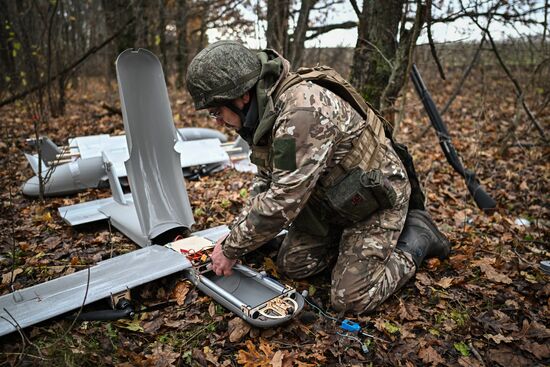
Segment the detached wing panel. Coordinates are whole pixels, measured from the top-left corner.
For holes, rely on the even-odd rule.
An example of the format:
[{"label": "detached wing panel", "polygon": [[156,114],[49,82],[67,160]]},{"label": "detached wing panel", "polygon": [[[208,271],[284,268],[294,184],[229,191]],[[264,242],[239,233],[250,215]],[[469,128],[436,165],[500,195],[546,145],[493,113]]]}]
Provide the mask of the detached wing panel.
[{"label": "detached wing panel", "polygon": [[127,50],[120,54],[116,62],[116,66],[123,117],[130,159],[125,162],[129,182],[142,231],[150,240],[172,228],[183,227],[189,228],[194,222],[181,168],[179,153],[175,151],[174,147],[178,139],[176,130],[173,123],[172,114],[161,64],[155,55],[144,49]]}]

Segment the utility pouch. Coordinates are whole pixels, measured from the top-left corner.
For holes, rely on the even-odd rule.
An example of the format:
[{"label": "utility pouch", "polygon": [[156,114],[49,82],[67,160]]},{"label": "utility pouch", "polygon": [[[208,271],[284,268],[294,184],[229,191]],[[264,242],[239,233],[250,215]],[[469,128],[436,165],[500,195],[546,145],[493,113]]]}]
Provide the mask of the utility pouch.
[{"label": "utility pouch", "polygon": [[388,181],[384,179],[382,172],[378,169],[373,170],[366,172],[358,167],[351,170],[336,184],[327,191],[326,197],[329,204],[333,210],[342,217],[345,221],[355,223],[366,219],[378,210],[391,208],[395,205],[396,199],[396,193]]},{"label": "utility pouch", "polygon": [[293,222],[293,226],[294,226],[301,231],[314,235],[323,237],[327,236],[329,232],[330,226],[328,222],[325,217],[325,212],[320,205],[315,205],[312,198],[300,212]]}]

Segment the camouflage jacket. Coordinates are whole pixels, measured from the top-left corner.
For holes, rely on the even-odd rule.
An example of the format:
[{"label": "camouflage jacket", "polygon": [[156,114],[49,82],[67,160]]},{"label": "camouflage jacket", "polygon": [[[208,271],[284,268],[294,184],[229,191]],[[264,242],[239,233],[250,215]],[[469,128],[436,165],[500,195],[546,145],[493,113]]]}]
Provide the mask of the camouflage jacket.
[{"label": "camouflage jacket", "polygon": [[[351,150],[354,140],[358,138],[368,124],[348,103],[329,90],[311,82],[302,82],[283,92],[275,103],[275,109],[278,113],[268,140],[267,149],[268,165],[260,169],[253,183],[253,188],[251,198],[232,228],[222,247],[226,257],[235,259],[257,248],[274,237],[284,228],[290,225],[304,207],[310,197],[316,190],[321,190],[318,180],[324,176]],[[282,144],[289,146],[295,151],[295,156],[277,157],[278,145]],[[261,148],[252,146],[253,151]]]}]

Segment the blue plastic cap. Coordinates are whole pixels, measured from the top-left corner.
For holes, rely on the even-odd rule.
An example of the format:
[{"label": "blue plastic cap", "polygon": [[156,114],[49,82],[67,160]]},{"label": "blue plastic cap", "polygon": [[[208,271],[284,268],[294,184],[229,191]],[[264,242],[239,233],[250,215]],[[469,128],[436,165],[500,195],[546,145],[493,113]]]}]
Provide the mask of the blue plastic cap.
[{"label": "blue plastic cap", "polygon": [[360,325],[357,323],[346,319],[343,321],[342,322],[340,327],[344,330],[351,332],[359,332],[361,329]]}]

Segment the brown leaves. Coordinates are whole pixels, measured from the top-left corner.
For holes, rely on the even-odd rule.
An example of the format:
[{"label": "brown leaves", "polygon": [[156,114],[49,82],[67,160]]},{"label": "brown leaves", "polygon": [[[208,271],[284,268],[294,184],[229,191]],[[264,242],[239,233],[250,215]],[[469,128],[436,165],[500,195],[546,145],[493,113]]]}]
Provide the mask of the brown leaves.
[{"label": "brown leaves", "polygon": [[405,303],[401,298],[399,301],[399,309],[398,313],[400,321],[412,321],[420,319],[421,317],[420,313],[417,306],[413,304],[409,303]]},{"label": "brown leaves", "polygon": [[484,337],[490,340],[491,340],[497,344],[499,344],[502,342],[508,343],[514,340],[512,337],[506,337],[501,334],[494,335],[492,334],[484,334]]},{"label": "brown leaves", "polygon": [[519,345],[521,349],[529,352],[535,356],[536,358],[540,360],[546,358],[550,358],[550,345],[547,341],[545,344],[540,344],[536,342],[523,341],[520,345]]},{"label": "brown leaves", "polygon": [[265,271],[270,274],[276,278],[280,277],[279,276],[277,271],[277,267],[273,260],[273,259],[266,257],[265,256],[263,266]]},{"label": "brown leaves", "polygon": [[19,274],[23,273],[23,269],[19,268],[17,268],[12,271],[7,272],[3,274],[2,275],[2,284],[7,284],[15,280],[15,279]]},{"label": "brown leaves", "polygon": [[282,366],[282,359],[285,355],[277,354],[273,351],[271,347],[264,339],[260,339],[260,343],[257,349],[251,340],[247,340],[245,343],[247,351],[242,349],[238,351],[237,359],[238,363],[239,363],[245,367],[268,367],[273,365],[273,362],[278,363],[278,365]]},{"label": "brown leaves", "polygon": [[437,282],[435,284],[444,289],[446,289],[450,287],[451,286],[453,282],[453,278],[448,277],[444,277]]},{"label": "brown leaves", "polygon": [[504,367],[522,367],[532,365],[529,359],[526,358],[516,351],[517,349],[505,346],[501,346],[498,348],[489,350],[488,355],[491,360],[495,362]]},{"label": "brown leaves", "polygon": [[512,283],[512,279],[510,279],[507,275],[497,272],[492,265],[495,263],[495,259],[485,257],[479,260],[472,261],[472,266],[476,266],[480,268],[480,269],[490,281],[501,283],[508,284]]},{"label": "brown leaves", "polygon": [[251,328],[250,325],[240,318],[236,317],[229,321],[228,328],[229,338],[230,342],[238,342],[246,335],[247,335]]},{"label": "brown leaves", "polygon": [[189,281],[182,281],[177,283],[172,292],[172,297],[176,300],[177,304],[181,306],[185,303],[185,299],[191,287],[191,285]]},{"label": "brown leaves", "polygon": [[[168,307],[153,318],[111,324],[119,347],[112,353],[113,360],[133,366],[150,365],[222,364],[231,362],[220,356],[240,354],[243,364],[287,366],[294,355],[294,365],[350,365],[364,359],[376,365],[441,365],[482,366],[478,357],[460,355],[452,346],[459,341],[472,341],[488,367],[500,364],[509,365],[507,358],[516,353],[526,365],[543,364],[548,357],[548,333],[550,302],[550,287],[538,267],[539,261],[548,258],[547,242],[550,210],[546,204],[548,168],[547,148],[530,129],[518,130],[516,134],[520,141],[533,141],[529,148],[509,147],[507,155],[499,154],[499,133],[506,133],[515,112],[513,99],[501,98],[501,92],[484,96],[491,100],[482,107],[475,78],[469,78],[473,92],[459,96],[449,113],[452,134],[467,167],[474,167],[488,192],[495,197],[502,209],[489,217],[479,211],[469,197],[464,183],[445,162],[433,131],[416,140],[427,121],[424,113],[408,104],[399,133],[414,155],[416,168],[429,196],[428,208],[440,228],[453,242],[451,259],[429,259],[415,278],[379,307],[374,318],[361,318],[362,324],[371,329],[374,321],[379,330],[372,331],[391,343],[376,342],[369,355],[361,355],[358,343],[340,343],[335,333],[337,326],[321,317],[306,327],[298,321],[261,332],[262,340],[243,341],[260,333],[229,312],[217,309],[213,301],[184,282],[177,284],[170,295],[181,307]],[[111,239],[115,254],[135,250],[135,245],[113,229],[111,234],[105,224],[97,224],[84,231],[64,225],[57,214],[56,207],[110,196],[109,190],[91,190],[70,198],[48,199],[41,203],[16,195],[10,200],[8,193],[14,193],[32,175],[16,143],[5,141],[11,153],[0,151],[3,167],[8,168],[16,161],[18,172],[6,168],[0,175],[3,186],[0,221],[3,238],[15,240],[21,251],[14,269],[25,269],[16,279],[16,288],[31,285],[82,267],[67,268],[72,258],[75,264],[87,264],[109,257],[105,244]],[[187,183],[187,190],[196,215],[194,231],[228,223],[240,213],[252,175],[227,170]],[[85,105],[68,99],[68,115],[50,121],[46,129],[55,142],[63,144],[69,136],[114,133],[122,128],[121,118],[89,119],[90,115],[103,113],[99,98],[91,93]],[[190,114],[191,104],[183,93],[172,89],[175,119],[180,125],[209,127],[206,115]],[[174,361],[172,353],[181,351],[171,343],[186,341],[211,320],[225,326],[197,334],[181,352],[189,357]],[[32,133],[32,129],[20,112],[6,110],[2,111],[19,118],[12,136],[24,137]],[[328,300],[329,280],[299,284],[299,289],[317,289],[316,297]],[[104,82],[91,78],[80,85],[91,85],[101,96],[110,95]],[[433,94],[445,101],[454,88],[448,88],[458,79],[451,79]],[[6,275],[12,267],[11,258],[0,261],[3,274],[2,292],[7,293]],[[154,287],[147,301],[154,302],[168,298]],[[15,342],[8,341],[0,349],[0,354],[20,349]],[[276,347],[277,339],[299,347],[292,351]],[[490,120],[472,122],[479,107]],[[90,335],[105,334],[105,329],[88,324]],[[93,364],[94,351],[85,351],[85,364]],[[270,273],[277,269],[267,260],[262,266]],[[517,224],[516,218],[528,218],[532,225]],[[146,342],[162,338],[164,347]],[[77,330],[70,336],[83,345]],[[547,110],[540,112],[541,122],[548,118]],[[15,236],[11,232],[11,221],[16,223]],[[51,323],[34,330],[49,330]],[[87,92],[78,90],[83,97]]]},{"label": "brown leaves", "polygon": [[146,359],[144,365],[149,367],[166,367],[175,366],[176,361],[180,355],[172,350],[171,346],[160,343],[156,343],[153,348],[150,354],[146,354]]},{"label": "brown leaves", "polygon": [[430,346],[426,346],[428,347],[421,347],[418,354],[422,361],[426,364],[430,364],[433,366],[437,366],[438,364],[442,364],[445,362],[444,360],[436,350]]}]

